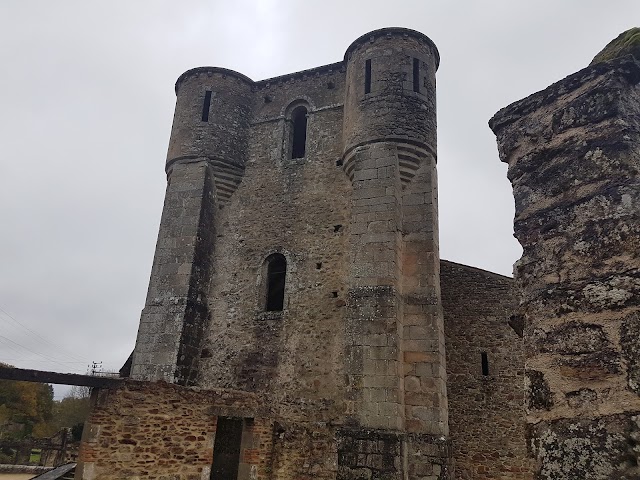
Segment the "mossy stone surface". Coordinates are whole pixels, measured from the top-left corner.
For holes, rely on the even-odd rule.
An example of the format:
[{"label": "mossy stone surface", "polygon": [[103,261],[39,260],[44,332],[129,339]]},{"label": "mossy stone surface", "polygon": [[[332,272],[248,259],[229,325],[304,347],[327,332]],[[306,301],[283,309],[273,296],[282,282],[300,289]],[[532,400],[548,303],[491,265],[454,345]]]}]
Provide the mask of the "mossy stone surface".
[{"label": "mossy stone surface", "polygon": [[590,65],[608,61],[630,54],[640,61],[640,27],[634,27],[620,34],[617,38],[613,40],[600,52],[595,56]]}]

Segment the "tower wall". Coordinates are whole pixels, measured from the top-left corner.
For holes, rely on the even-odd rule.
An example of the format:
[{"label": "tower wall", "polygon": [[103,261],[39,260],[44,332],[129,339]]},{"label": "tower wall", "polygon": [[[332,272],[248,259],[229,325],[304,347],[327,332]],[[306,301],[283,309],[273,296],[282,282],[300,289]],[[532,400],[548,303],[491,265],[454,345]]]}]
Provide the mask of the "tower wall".
[{"label": "tower wall", "polygon": [[[434,156],[436,149],[436,117],[435,74],[439,64],[439,54],[433,42],[423,34],[403,29],[385,29],[366,34],[355,41],[348,49],[345,55],[347,69],[344,129],[344,144],[346,153],[356,146],[383,141],[401,143],[405,140],[429,150]],[[418,60],[418,92],[414,92],[414,59]],[[370,93],[364,93],[367,74],[367,60],[370,60]]]},{"label": "tower wall", "polygon": [[195,384],[197,376],[204,332],[210,320],[208,298],[216,234],[215,223],[216,210],[228,200],[241,181],[247,150],[247,139],[252,110],[251,80],[234,72],[209,67],[188,71],[180,77],[176,85],[177,100],[167,162],[168,181],[155,256],[146,303],[142,313],[136,344],[132,360],[132,378],[143,380],[162,380],[183,384]]},{"label": "tower wall", "polygon": [[[444,339],[439,286],[436,173],[435,164],[436,135],[435,82],[438,54],[432,42],[424,35],[401,29],[386,29],[360,37],[347,51],[347,91],[345,99],[344,140],[344,167],[353,184],[350,248],[352,253],[347,329],[351,342],[347,347],[349,390],[355,404],[353,418],[359,425],[381,428],[404,428],[413,433],[447,434],[446,377],[444,361]],[[417,75],[414,74],[414,58],[418,65]]]},{"label": "tower wall", "polygon": [[[433,43],[424,35],[406,29],[385,29],[362,36],[348,48],[345,58],[347,69],[344,115],[344,170],[352,182],[351,217],[349,228],[350,270],[348,275],[349,289],[345,327],[345,362],[348,430],[343,431],[343,445],[358,445],[357,453],[363,455],[378,448],[397,454],[395,461],[399,465],[391,478],[452,478],[449,457],[444,332],[440,291],[437,216],[435,74],[438,63],[438,53]],[[339,452],[339,464],[348,479],[362,471],[362,465]],[[374,434],[361,429],[377,429]]]},{"label": "tower wall", "polygon": [[588,67],[545,89],[498,112],[489,123],[497,137],[501,160],[507,163],[516,203],[515,234],[524,250],[515,267],[515,278],[521,295],[520,320],[524,322],[527,419],[537,469],[535,478],[542,480],[625,478],[639,478],[640,390],[638,386],[640,357],[638,342],[640,331],[640,194],[640,64],[630,56]]},{"label": "tower wall", "polygon": [[[253,81],[237,72],[215,67],[201,67],[184,72],[176,82],[176,105],[167,158],[168,167],[180,159],[191,158],[208,158],[240,167],[244,166],[247,154],[249,126],[253,116],[254,95],[252,91]],[[208,119],[204,122],[203,114],[205,99],[207,92],[211,93],[209,102]]]},{"label": "tower wall", "polygon": [[[216,247],[209,299],[213,319],[206,334],[199,385],[208,388],[230,388],[284,397],[325,401],[333,413],[335,423],[343,412],[342,331],[345,298],[346,242],[348,228],[350,183],[336,162],[341,155],[342,105],[344,90],[344,72],[338,67],[257,82],[255,93],[256,107],[249,134],[249,144],[243,180],[227,205],[216,213]],[[283,311],[265,311],[265,259],[273,254],[283,254],[288,262]],[[291,110],[301,104],[308,108],[306,153],[303,158],[290,159]],[[308,411],[309,419],[326,419],[326,414],[314,408]]]}]

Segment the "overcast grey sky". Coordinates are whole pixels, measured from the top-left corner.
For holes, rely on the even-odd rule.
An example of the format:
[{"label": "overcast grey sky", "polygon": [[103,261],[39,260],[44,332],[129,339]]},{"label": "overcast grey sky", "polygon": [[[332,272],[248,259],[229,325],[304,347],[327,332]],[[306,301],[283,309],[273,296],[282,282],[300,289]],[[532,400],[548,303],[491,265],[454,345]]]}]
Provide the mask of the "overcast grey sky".
[{"label": "overcast grey sky", "polygon": [[508,275],[521,250],[512,236],[513,201],[505,166],[499,162],[494,138],[486,123],[497,110],[586,66],[600,49],[622,31],[640,23],[640,0],[563,0],[494,1],[412,0],[332,0],[138,1],[2,0],[0,9],[0,144],[2,148],[0,184],[0,360],[20,367],[83,372],[90,361],[102,361],[106,369],[117,370],[131,353],[148,283],[165,188],[164,165],[175,99],[173,85],[178,76],[189,68],[205,65],[228,67],[258,80],[342,60],[346,46],[363,33],[386,26],[409,27],[427,34],[438,46],[442,61],[437,75],[441,257]]}]

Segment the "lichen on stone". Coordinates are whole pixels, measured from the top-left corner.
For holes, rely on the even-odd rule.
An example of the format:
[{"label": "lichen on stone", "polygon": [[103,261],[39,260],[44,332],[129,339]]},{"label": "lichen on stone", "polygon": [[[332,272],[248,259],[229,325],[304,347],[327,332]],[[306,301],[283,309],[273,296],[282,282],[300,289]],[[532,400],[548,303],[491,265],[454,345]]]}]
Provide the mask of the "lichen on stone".
[{"label": "lichen on stone", "polygon": [[637,341],[640,335],[640,314],[634,312],[625,318],[620,329],[620,340],[623,353],[623,357],[627,366],[627,380],[629,388],[640,396],[640,346]]},{"label": "lichen on stone", "polygon": [[528,394],[528,410],[550,410],[554,403],[553,400],[553,395],[546,380],[542,372],[534,370],[527,370],[525,376],[525,390]]},{"label": "lichen on stone", "polygon": [[616,38],[607,44],[604,49],[595,56],[590,65],[594,65],[600,63],[609,61],[630,54],[640,61],[640,27],[634,27],[622,33]]}]

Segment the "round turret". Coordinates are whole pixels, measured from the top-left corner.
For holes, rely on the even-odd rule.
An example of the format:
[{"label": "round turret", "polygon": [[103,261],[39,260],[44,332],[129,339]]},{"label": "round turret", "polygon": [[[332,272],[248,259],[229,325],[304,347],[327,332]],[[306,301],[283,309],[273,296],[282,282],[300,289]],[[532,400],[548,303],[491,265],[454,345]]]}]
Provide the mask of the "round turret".
[{"label": "round turret", "polygon": [[357,146],[378,141],[399,141],[421,147],[435,157],[436,145],[436,114],[435,73],[439,63],[439,56],[436,46],[427,36],[412,30],[400,28],[386,28],[365,34],[352,43],[346,51],[345,60],[347,67],[347,90],[345,102],[344,141],[345,157]]},{"label": "round turret", "polygon": [[169,174],[173,165],[176,161],[205,158],[214,163],[221,163],[232,168],[243,169],[247,151],[248,132],[253,110],[252,79],[231,70],[213,67],[200,67],[186,72],[179,77],[175,85],[177,100],[167,158],[166,170]]}]

